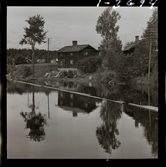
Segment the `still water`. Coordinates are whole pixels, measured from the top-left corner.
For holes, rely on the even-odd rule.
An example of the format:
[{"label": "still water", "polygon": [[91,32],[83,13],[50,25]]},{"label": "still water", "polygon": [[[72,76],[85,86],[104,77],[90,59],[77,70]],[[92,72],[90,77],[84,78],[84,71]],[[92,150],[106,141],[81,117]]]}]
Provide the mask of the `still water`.
[{"label": "still water", "polygon": [[[141,109],[137,107],[127,105],[89,97],[69,92],[38,87],[19,83],[7,82],[7,158],[36,158],[73,159],[106,159],[157,158],[158,156],[158,113],[153,111]],[[122,100],[126,102],[131,102],[137,104],[141,104],[157,106],[157,97],[154,90],[150,91],[149,88],[146,90],[133,89],[122,85],[110,86],[95,84],[82,85],[70,82],[57,83],[59,82],[48,83],[50,82],[38,83],[38,84],[51,86],[93,95],[94,96],[115,100]]]}]

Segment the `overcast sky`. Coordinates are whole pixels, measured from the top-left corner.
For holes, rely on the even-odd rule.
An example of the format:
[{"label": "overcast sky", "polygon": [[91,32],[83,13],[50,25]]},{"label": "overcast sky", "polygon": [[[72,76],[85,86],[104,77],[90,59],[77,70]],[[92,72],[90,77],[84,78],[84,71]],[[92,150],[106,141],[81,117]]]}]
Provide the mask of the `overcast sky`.
[{"label": "overcast sky", "polygon": [[[106,7],[7,7],[7,48],[16,48],[20,49],[23,48],[31,48],[30,45],[20,45],[19,42],[23,36],[24,32],[23,27],[28,27],[28,23],[24,21],[27,20],[31,16],[39,14],[44,17],[45,21],[44,30],[48,30],[47,38],[51,38],[50,41],[50,47],[49,45],[50,50],[57,50],[67,45],[71,45],[73,40],[77,40],[79,44],[89,44],[97,49],[102,39],[100,35],[95,30],[96,25],[98,17],[99,17]],[[120,27],[118,35],[123,45],[127,42],[135,41],[135,36],[141,36],[143,32],[147,25],[147,21],[148,21],[152,14],[152,9],[149,7],[120,7],[116,9],[120,14],[121,18],[117,23]],[[36,45],[36,48],[41,49],[47,49],[48,45],[47,43],[39,45],[41,46]]]}]

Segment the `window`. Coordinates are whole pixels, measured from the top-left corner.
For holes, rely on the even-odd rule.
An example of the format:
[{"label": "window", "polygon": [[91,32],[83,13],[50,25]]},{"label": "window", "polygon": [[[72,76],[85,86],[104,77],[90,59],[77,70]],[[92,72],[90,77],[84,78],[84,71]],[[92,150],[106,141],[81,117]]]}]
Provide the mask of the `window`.
[{"label": "window", "polygon": [[60,52],[60,56],[63,56],[62,52],[61,54]]},{"label": "window", "polygon": [[70,94],[70,99],[73,99],[73,94]]},{"label": "window", "polygon": [[88,55],[88,52],[85,52],[84,54],[85,56]]},{"label": "window", "polygon": [[60,92],[60,97],[63,97],[63,92]]},{"label": "window", "polygon": [[70,65],[73,65],[73,60],[70,60]]},{"label": "window", "polygon": [[70,53],[70,56],[73,56],[73,53]]},{"label": "window", "polygon": [[84,103],[84,107],[88,108],[86,107],[88,107],[88,103]]}]

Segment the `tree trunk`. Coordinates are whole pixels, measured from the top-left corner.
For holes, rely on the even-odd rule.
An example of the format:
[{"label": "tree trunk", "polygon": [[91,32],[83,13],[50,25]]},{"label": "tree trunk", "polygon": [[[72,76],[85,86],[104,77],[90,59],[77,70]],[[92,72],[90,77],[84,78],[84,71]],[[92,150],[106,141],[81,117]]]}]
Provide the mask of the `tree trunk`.
[{"label": "tree trunk", "polygon": [[34,73],[34,45],[32,45],[32,76],[34,77],[35,76]]},{"label": "tree trunk", "polygon": [[32,112],[35,113],[35,98],[34,91],[34,87],[33,85],[32,98]]}]

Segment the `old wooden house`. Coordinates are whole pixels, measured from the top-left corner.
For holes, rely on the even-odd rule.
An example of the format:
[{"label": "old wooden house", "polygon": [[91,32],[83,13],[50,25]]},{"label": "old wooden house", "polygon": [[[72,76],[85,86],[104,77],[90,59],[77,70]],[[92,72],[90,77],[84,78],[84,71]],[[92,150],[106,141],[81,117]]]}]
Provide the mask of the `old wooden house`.
[{"label": "old wooden house", "polygon": [[123,50],[123,53],[129,56],[130,55],[131,57],[134,53],[134,51],[138,44],[140,44],[142,40],[139,40],[139,36],[135,36],[135,41],[133,42],[129,45]]},{"label": "old wooden house", "polygon": [[97,56],[98,54],[98,50],[97,50],[90,45],[89,44],[79,45],[78,46],[77,41],[72,41],[72,45],[70,46],[65,46],[62,48],[58,50],[58,58],[59,66],[65,68],[63,67],[68,68],[74,68],[76,63],[77,63],[78,60],[81,60],[89,56]]}]

